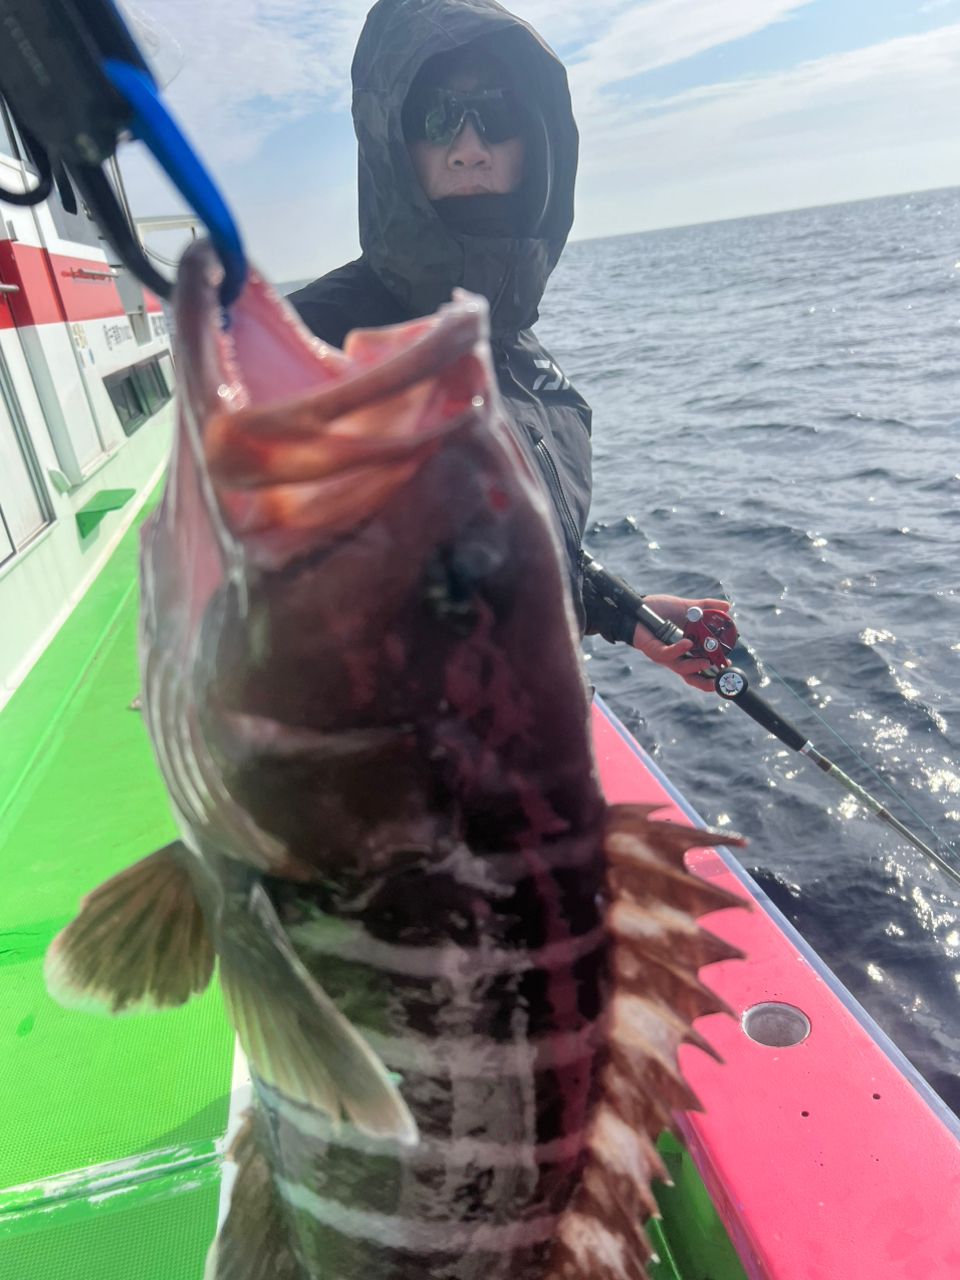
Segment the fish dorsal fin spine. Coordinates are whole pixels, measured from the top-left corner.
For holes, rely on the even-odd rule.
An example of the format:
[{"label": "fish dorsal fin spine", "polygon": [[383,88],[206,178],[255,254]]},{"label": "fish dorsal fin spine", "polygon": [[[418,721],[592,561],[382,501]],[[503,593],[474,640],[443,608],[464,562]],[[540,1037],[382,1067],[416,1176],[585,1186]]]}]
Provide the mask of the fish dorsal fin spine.
[{"label": "fish dorsal fin spine", "polygon": [[[642,1226],[657,1211],[651,1183],[668,1177],[655,1143],[661,1131],[672,1127],[674,1112],[700,1108],[680,1073],[677,1057],[680,1044],[690,1042],[713,1054],[711,1046],[692,1028],[695,1017],[730,1010],[697,976],[701,966],[742,954],[697,926],[697,917],[744,902],[684,870],[685,851],[715,843],[718,835],[650,818],[650,807],[620,805],[609,810],[606,842],[613,987],[608,1021],[606,1061],[601,1069],[598,1099],[591,1116],[583,1174],[573,1200],[559,1220],[556,1245],[547,1280],[647,1280],[651,1249]],[[742,843],[726,835],[723,843]]]}]

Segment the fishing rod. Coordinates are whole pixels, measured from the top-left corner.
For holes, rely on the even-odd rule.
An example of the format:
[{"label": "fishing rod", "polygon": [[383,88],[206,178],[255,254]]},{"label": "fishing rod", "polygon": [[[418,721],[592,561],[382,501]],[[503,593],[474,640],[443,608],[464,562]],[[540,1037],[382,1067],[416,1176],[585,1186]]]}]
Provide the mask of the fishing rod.
[{"label": "fishing rod", "polygon": [[588,558],[584,564],[584,573],[596,594],[619,612],[631,616],[665,645],[689,638],[694,644],[687,656],[704,659],[708,664],[702,674],[714,680],[715,690],[720,697],[733,703],[791,750],[804,756],[935,864],[959,885],[960,871],[907,827],[879,801],[816,747],[812,742],[753,689],[745,671],[731,664],[730,654],[739,640],[737,628],[728,614],[721,610],[690,607],[683,628],[658,615],[628,584]]}]

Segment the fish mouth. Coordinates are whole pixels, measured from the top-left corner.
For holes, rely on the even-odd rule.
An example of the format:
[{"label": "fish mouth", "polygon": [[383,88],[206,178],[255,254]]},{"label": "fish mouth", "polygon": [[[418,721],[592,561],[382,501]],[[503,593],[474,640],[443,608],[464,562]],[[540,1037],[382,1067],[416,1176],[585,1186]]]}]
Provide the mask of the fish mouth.
[{"label": "fish mouth", "polygon": [[291,526],[336,534],[366,518],[437,449],[450,433],[473,418],[488,397],[492,376],[481,345],[489,332],[486,301],[460,291],[434,316],[385,329],[353,331],[340,351],[312,336],[289,306],[253,271],[224,325],[217,292],[222,274],[214,249],[204,240],[187,250],[181,262],[175,298],[179,379],[193,429],[194,452],[209,478],[228,527],[239,536]]}]

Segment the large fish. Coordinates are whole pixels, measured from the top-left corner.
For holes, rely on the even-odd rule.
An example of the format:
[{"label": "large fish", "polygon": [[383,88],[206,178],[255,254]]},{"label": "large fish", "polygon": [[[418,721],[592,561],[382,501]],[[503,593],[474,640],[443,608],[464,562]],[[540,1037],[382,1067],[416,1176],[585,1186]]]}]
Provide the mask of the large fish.
[{"label": "large fish", "polygon": [[733,901],[683,869],[683,852],[706,837],[627,806],[607,807],[599,790],[589,731],[589,700],[558,541],[536,473],[501,416],[486,341],[486,303],[462,293],[433,318],[349,337],[343,353],[320,344],[255,274],[224,327],[214,252],[201,244],[184,256],[176,293],[179,423],[165,494],[142,535],[142,707],[182,837],[92,893],[49,953],[48,983],[58,998],[119,1011],[182,1003],[208,984],[216,957],[226,1004],[255,1078],[255,1108],[233,1151],[238,1167],[231,1208],[207,1272],[224,1280],[641,1280],[649,1253],[640,1224],[654,1208],[649,1181],[663,1172],[653,1142],[677,1109],[695,1105],[676,1065],[681,1041],[701,1043],[692,1020],[721,1006],[697,978],[700,966],[732,954],[694,920]]}]

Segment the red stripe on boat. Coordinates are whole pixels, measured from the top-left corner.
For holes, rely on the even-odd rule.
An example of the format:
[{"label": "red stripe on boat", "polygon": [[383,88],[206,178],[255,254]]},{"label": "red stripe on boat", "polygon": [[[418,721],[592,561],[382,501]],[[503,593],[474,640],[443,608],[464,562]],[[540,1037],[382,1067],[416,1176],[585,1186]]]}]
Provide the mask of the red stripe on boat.
[{"label": "red stripe on boat", "polygon": [[18,292],[4,294],[6,306],[0,308],[0,325],[5,315],[18,327],[44,324],[80,322],[124,316],[125,309],[109,266],[103,261],[48,253],[44,249],[14,241],[0,241],[0,278],[4,283],[18,286]]}]

